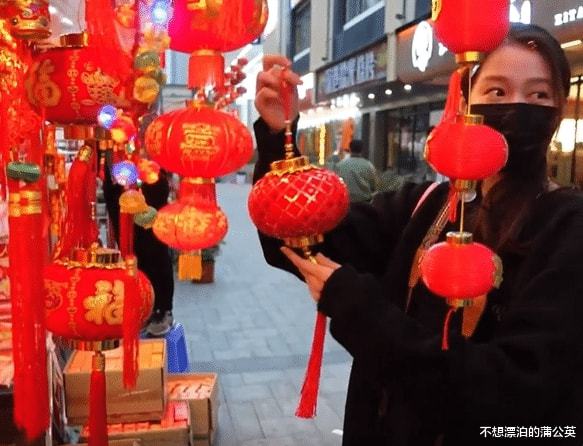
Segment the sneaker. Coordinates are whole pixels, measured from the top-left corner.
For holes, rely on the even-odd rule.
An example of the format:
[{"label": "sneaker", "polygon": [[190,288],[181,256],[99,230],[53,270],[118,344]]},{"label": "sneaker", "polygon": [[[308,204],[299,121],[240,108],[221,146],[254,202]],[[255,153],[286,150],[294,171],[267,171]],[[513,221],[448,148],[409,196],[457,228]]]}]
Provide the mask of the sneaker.
[{"label": "sneaker", "polygon": [[146,333],[153,337],[162,337],[166,335],[172,328],[174,324],[174,320],[173,315],[171,311],[167,311],[162,314],[158,312],[152,315],[151,319],[146,328]]}]

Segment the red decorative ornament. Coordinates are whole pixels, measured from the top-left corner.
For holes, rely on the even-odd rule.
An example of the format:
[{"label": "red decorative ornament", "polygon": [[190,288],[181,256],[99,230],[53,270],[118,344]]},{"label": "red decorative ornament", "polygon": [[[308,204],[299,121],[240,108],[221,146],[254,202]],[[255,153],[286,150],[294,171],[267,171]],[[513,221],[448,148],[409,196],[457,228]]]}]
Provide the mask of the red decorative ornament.
[{"label": "red decorative ornament", "polygon": [[215,182],[187,178],[182,180],[180,188],[180,195],[179,200],[166,206],[159,210],[153,226],[153,233],[162,241],[173,248],[183,251],[190,251],[204,249],[218,244],[227,233],[228,225],[226,216],[217,205],[215,195]]},{"label": "red decorative ornament", "polygon": [[51,35],[50,25],[49,0],[30,0],[26,1],[12,0],[7,0],[6,5],[0,3],[1,9],[0,17],[7,20],[10,26],[10,30],[11,34],[18,38],[26,40],[43,40]]},{"label": "red decorative ornament", "polygon": [[[347,189],[340,177],[330,171],[312,166],[304,156],[291,160],[278,162],[267,175],[255,184],[249,196],[248,207],[251,219],[260,231],[267,235],[285,240],[321,235],[333,229],[347,213],[349,200]],[[285,170],[286,164],[292,166]]]},{"label": "red decorative ornament", "polygon": [[177,51],[189,53],[202,49],[208,49],[223,52],[235,50],[256,39],[261,34],[266,24],[268,15],[267,0],[174,0],[173,14],[168,26],[168,32],[171,39],[170,48]]},{"label": "red decorative ornament", "polygon": [[242,166],[250,159],[253,149],[252,138],[244,125],[231,115],[196,103],[194,103],[185,109],[174,111],[161,116],[149,125],[145,137],[145,144],[150,157],[164,168],[183,176],[211,178],[224,175]]},{"label": "red decorative ornament", "polygon": [[510,2],[506,0],[490,0],[483,2],[477,2],[473,0],[433,0],[432,11],[432,18],[437,39],[456,55],[471,52],[490,52],[500,45],[507,34],[509,29],[509,12]]},{"label": "red decorative ornament", "polygon": [[159,164],[153,161],[144,158],[140,158],[137,163],[137,166],[139,174],[139,179],[146,184],[152,184],[156,183],[159,179],[160,168]]},{"label": "red decorative ornament", "polygon": [[128,115],[122,115],[117,117],[109,129],[112,140],[119,144],[124,144],[134,139],[137,134],[137,129],[133,121]]},{"label": "red decorative ornament", "polygon": [[59,124],[95,124],[99,110],[103,105],[110,104],[120,108],[126,108],[131,106],[125,80],[118,75],[104,59],[100,49],[87,45],[87,33],[62,36],[62,47],[52,48],[41,54],[36,58],[30,71],[27,86],[29,101],[38,108],[44,109],[47,120]]},{"label": "red decorative ornament", "polygon": [[472,305],[474,299],[488,294],[495,287],[499,287],[502,280],[502,264],[500,258],[486,246],[473,242],[472,235],[466,232],[448,232],[447,241],[433,245],[424,253],[420,263],[420,269],[422,280],[430,291],[437,295],[446,299],[451,308],[446,317],[443,332],[442,349],[446,351],[449,347],[448,342],[449,322],[453,313],[459,308]]}]

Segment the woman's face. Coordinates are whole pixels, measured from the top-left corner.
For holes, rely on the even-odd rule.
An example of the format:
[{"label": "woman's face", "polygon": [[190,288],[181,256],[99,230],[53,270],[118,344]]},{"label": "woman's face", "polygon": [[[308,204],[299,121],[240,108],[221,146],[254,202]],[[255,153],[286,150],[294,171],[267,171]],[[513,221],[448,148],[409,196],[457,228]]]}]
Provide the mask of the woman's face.
[{"label": "woman's face", "polygon": [[490,54],[482,65],[480,70],[474,78],[470,98],[472,103],[479,104],[512,103],[526,103],[549,106],[558,106],[557,99],[553,91],[552,75],[549,67],[542,57],[537,51],[518,44],[508,44],[500,47]]}]

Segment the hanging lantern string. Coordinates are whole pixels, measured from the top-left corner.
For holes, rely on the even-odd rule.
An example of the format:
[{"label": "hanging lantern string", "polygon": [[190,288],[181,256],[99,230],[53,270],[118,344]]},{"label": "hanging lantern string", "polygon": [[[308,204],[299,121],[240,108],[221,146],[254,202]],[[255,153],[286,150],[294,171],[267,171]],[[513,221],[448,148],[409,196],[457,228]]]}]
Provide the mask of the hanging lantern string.
[{"label": "hanging lantern string", "polygon": [[284,67],[281,71],[281,86],[280,88],[283,105],[285,122],[285,159],[290,159],[294,157],[293,148],[293,136],[291,126],[292,89],[292,87],[285,79],[287,68]]}]

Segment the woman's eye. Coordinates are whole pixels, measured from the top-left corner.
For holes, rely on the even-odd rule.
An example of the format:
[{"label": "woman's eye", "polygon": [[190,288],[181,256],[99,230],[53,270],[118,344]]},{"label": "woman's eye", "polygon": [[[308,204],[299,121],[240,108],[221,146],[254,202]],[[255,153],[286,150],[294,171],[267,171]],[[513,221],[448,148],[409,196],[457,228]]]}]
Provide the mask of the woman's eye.
[{"label": "woman's eye", "polygon": [[544,100],[545,99],[550,99],[550,95],[548,92],[544,91],[539,91],[541,92],[536,92],[533,94],[536,99]]},{"label": "woman's eye", "polygon": [[496,87],[488,89],[486,92],[485,92],[487,96],[496,97],[503,97],[505,94],[504,90],[501,88]]}]

